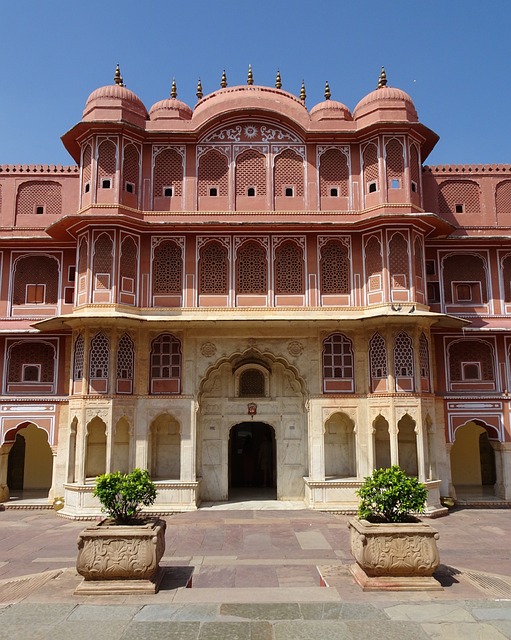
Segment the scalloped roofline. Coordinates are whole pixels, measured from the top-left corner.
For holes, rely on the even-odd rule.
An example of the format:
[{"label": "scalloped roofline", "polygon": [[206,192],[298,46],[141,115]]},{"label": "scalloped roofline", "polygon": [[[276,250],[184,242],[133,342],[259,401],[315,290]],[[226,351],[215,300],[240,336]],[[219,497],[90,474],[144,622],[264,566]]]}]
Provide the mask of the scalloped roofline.
[{"label": "scalloped roofline", "polygon": [[17,164],[16,165],[10,164],[2,164],[0,167],[0,173],[36,173],[59,174],[66,173],[77,174],[79,173],[79,169],[78,165],[57,165],[51,164],[49,165],[45,164],[43,165],[39,164],[35,165]]},{"label": "scalloped roofline", "polygon": [[446,164],[442,165],[426,165],[423,167],[423,171],[431,173],[455,173],[459,174],[482,173],[500,173],[511,172],[511,164],[481,164],[459,165],[451,165]]}]

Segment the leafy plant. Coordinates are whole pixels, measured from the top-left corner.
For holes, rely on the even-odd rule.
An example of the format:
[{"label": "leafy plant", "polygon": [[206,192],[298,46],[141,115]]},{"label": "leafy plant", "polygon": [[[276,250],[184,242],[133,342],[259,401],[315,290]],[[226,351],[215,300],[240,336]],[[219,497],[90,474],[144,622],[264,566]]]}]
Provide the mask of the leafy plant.
[{"label": "leafy plant", "polygon": [[374,470],[371,476],[366,477],[362,486],[356,493],[361,499],[358,511],[358,515],[362,518],[373,521],[398,522],[410,521],[412,513],[423,513],[428,493],[424,484],[414,477],[409,477],[399,466],[395,465],[389,468]]},{"label": "leafy plant", "polygon": [[154,483],[151,479],[148,471],[137,468],[126,475],[118,471],[97,476],[93,495],[98,498],[102,506],[102,510],[118,523],[128,523],[138,515],[142,506],[151,506],[156,500],[156,488]]}]

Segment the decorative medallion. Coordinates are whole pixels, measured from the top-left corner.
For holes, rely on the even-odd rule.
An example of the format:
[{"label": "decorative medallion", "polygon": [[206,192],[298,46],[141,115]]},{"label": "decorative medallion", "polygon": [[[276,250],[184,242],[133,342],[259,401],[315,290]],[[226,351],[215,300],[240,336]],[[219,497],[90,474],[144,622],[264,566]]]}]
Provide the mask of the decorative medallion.
[{"label": "decorative medallion", "polygon": [[201,346],[200,350],[201,354],[205,357],[211,357],[215,355],[217,350],[217,349],[216,345],[210,342],[206,342]]},{"label": "decorative medallion", "polygon": [[298,341],[293,341],[288,344],[288,350],[289,354],[295,357],[297,357],[301,355],[304,349],[304,346]]}]

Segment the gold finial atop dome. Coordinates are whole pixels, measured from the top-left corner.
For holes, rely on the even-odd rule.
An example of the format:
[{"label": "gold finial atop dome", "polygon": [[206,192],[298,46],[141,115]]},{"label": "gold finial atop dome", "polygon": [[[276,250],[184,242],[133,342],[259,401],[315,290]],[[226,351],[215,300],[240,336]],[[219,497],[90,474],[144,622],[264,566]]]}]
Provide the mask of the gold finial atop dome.
[{"label": "gold finial atop dome", "polygon": [[300,93],[300,100],[305,103],[306,98],[306,94],[305,83],[303,79],[302,82]]},{"label": "gold finial atop dome", "polygon": [[196,95],[198,100],[201,100],[203,97],[203,91],[201,81],[199,77],[197,85],[197,90]]},{"label": "gold finial atop dome", "polygon": [[114,83],[119,86],[124,87],[123,78],[120,71],[120,67],[118,63],[116,66],[114,78]]},{"label": "gold finial atop dome", "polygon": [[324,96],[326,100],[330,100],[331,98],[331,93],[328,81],[326,81],[325,85],[325,89]]},{"label": "gold finial atop dome", "polygon": [[177,97],[177,88],[175,79],[173,79],[171,89],[170,97],[174,99],[178,98]]},{"label": "gold finial atop dome", "polygon": [[280,89],[282,88],[282,84],[280,71],[278,68],[277,72],[275,84],[275,88]]},{"label": "gold finial atop dome", "polygon": [[254,83],[252,69],[251,65],[249,64],[248,70],[247,83],[249,85],[253,85]]},{"label": "gold finial atop dome", "polygon": [[381,72],[379,77],[378,84],[377,88],[379,89],[387,86],[387,79],[385,70],[383,66],[382,67]]},{"label": "gold finial atop dome", "polygon": [[222,75],[221,80],[220,86],[221,84],[221,88],[225,88],[228,86],[227,83],[227,78],[226,73],[224,68]]}]

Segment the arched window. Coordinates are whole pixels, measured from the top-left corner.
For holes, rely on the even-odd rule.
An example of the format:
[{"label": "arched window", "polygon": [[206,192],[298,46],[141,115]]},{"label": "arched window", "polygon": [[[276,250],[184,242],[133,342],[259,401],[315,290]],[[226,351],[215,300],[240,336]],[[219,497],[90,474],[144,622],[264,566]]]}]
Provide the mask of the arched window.
[{"label": "arched window", "polygon": [[365,263],[367,282],[367,288],[369,293],[379,291],[382,289],[382,256],[380,240],[375,236],[371,236],[365,244]]},{"label": "arched window", "polygon": [[112,285],[111,279],[113,270],[113,242],[111,236],[106,233],[101,233],[96,239],[94,246],[93,269],[94,290],[107,290],[111,289]]},{"label": "arched window", "polygon": [[[119,276],[120,285],[119,290],[120,292],[119,297],[121,302],[134,304],[135,300],[137,275],[138,257],[138,249],[135,241],[132,237],[128,236],[123,239],[121,244],[121,248]],[[122,293],[127,293],[132,296],[122,296]]]},{"label": "arched window", "polygon": [[448,180],[443,182],[439,186],[440,193],[439,196],[439,214],[449,214],[480,213],[480,188],[477,182],[466,180]]},{"label": "arched window", "polygon": [[176,242],[169,240],[162,242],[155,247],[153,261],[153,295],[164,294],[176,294],[181,295],[183,283],[183,266],[182,249]]},{"label": "arched window", "polygon": [[83,378],[84,356],[84,339],[83,334],[79,334],[76,339],[74,347],[73,370],[73,381],[79,381]]},{"label": "arched window", "polygon": [[363,155],[363,167],[365,190],[366,195],[378,191],[378,149],[376,145],[371,143],[364,148]]},{"label": "arched window", "polygon": [[84,146],[82,153],[82,193],[89,193],[91,189],[92,165],[92,149],[90,143]]},{"label": "arched window", "polygon": [[414,258],[415,280],[415,287],[418,292],[424,292],[424,281],[423,276],[424,264],[423,243],[421,238],[417,236],[414,243]]},{"label": "arched window", "polygon": [[117,381],[117,393],[132,393],[132,385],[134,377],[134,357],[135,355],[133,342],[128,334],[123,334],[118,342],[116,371]]},{"label": "arched window", "polygon": [[488,303],[486,268],[485,270],[486,263],[483,257],[477,254],[463,254],[459,253],[450,255],[444,258],[442,265],[445,302],[448,304],[465,304],[470,303],[473,305]]},{"label": "arched window", "polygon": [[511,180],[504,180],[506,181],[499,182],[496,188],[495,195],[495,201],[496,211],[497,215],[506,214],[511,214]]},{"label": "arched window", "polygon": [[389,265],[392,289],[405,289],[408,287],[409,259],[409,245],[407,239],[400,233],[394,233],[389,243]]},{"label": "arched window", "polygon": [[320,268],[320,286],[322,295],[329,295],[350,294],[350,263],[348,246],[336,240],[331,240],[321,247]]},{"label": "arched window", "polygon": [[334,333],[326,338],[323,342],[323,380],[324,392],[354,392],[354,358],[351,340],[341,333]]},{"label": "arched window", "polygon": [[239,249],[237,253],[236,266],[236,286],[237,294],[255,294],[266,295],[268,290],[268,269],[266,249],[260,244],[254,241],[246,241]]},{"label": "arched window", "polygon": [[347,197],[349,194],[349,177],[348,158],[341,150],[332,148],[324,152],[320,157],[320,165],[319,172],[321,197]]},{"label": "arched window", "polygon": [[26,181],[21,184],[18,191],[17,200],[16,213],[21,215],[28,214],[38,214],[61,215],[62,211],[62,187],[60,183],[45,181]]},{"label": "arched window", "polygon": [[59,275],[59,264],[54,258],[44,255],[31,255],[18,258],[14,264],[13,282],[14,280],[12,305],[24,305],[49,304],[56,305],[58,301]]},{"label": "arched window", "polygon": [[419,352],[420,378],[428,382],[428,390],[429,388],[430,369],[429,356],[429,347],[427,339],[424,333],[421,334],[419,341]]},{"label": "arched window", "polygon": [[98,154],[98,185],[100,189],[112,189],[114,186],[114,180],[116,172],[116,164],[117,166],[116,155],[117,151],[116,144],[110,140],[105,140],[99,145]]},{"label": "arched window", "polygon": [[[55,364],[55,346],[47,342],[29,341],[13,344],[8,351],[8,371],[7,375],[8,387],[7,391],[10,392],[10,388],[12,383],[17,387],[16,383],[37,383],[44,384],[45,390],[49,393],[53,392]],[[12,388],[13,392],[17,389]]]},{"label": "arched window", "polygon": [[275,196],[283,196],[288,195],[285,190],[291,189],[290,195],[297,197],[303,197],[304,193],[304,167],[302,157],[291,149],[287,149],[275,157],[274,170],[274,182]]},{"label": "arched window", "polygon": [[127,143],[124,148],[123,171],[123,181],[122,190],[127,193],[138,194],[140,156],[137,147],[131,143]]},{"label": "arched window", "polygon": [[400,141],[396,139],[388,141],[385,148],[386,155],[387,184],[389,189],[403,188],[404,170],[404,151],[403,146]]},{"label": "arched window", "polygon": [[254,195],[261,196],[266,196],[266,159],[264,155],[252,149],[245,151],[236,158],[236,196],[248,196],[248,189],[254,189]]},{"label": "arched window", "polygon": [[182,197],[183,169],[183,157],[174,149],[168,148],[160,151],[156,156],[154,160],[154,175],[153,179],[154,183],[153,187],[155,199],[163,197]]},{"label": "arched window", "polygon": [[78,290],[81,293],[85,292],[87,287],[87,280],[88,258],[88,243],[86,238],[82,237],[79,243],[78,258],[77,262],[78,264],[78,279],[79,283]]},{"label": "arched window", "polygon": [[412,341],[409,335],[402,331],[395,337],[394,346],[394,372],[396,383],[396,391],[414,391],[413,379],[414,375],[414,358]]},{"label": "arched window", "polygon": [[298,294],[302,295],[305,293],[304,278],[304,267],[303,250],[294,242],[289,241],[281,244],[275,249],[275,294],[280,295],[289,295]]},{"label": "arched window", "polygon": [[505,303],[511,303],[511,255],[506,255],[502,260],[501,265],[501,269],[503,281],[504,291],[504,299]]},{"label": "arched window", "polygon": [[151,364],[151,393],[155,394],[162,393],[180,393],[181,383],[181,342],[174,336],[170,334],[163,334],[154,339],[152,344],[150,360]]},{"label": "arched window", "polygon": [[90,357],[90,364],[89,368],[90,372],[90,379],[108,379],[109,367],[109,340],[101,331],[91,340]]},{"label": "arched window", "polygon": [[484,384],[485,388],[487,382],[493,389],[495,379],[494,358],[492,348],[489,343],[483,340],[471,339],[465,339],[450,344],[448,348],[449,358],[449,363],[450,381],[458,386],[458,383],[479,381]]},{"label": "arched window", "polygon": [[198,194],[201,198],[205,196],[228,197],[228,192],[229,179],[228,172],[228,160],[226,156],[215,150],[210,150],[202,155],[199,160],[198,173]]},{"label": "arched window", "polygon": [[199,257],[199,295],[227,295],[229,286],[229,270],[228,251],[226,247],[217,242],[213,241],[206,244],[201,247]]},{"label": "arched window", "polygon": [[369,343],[369,361],[372,387],[372,391],[383,390],[387,390],[387,359],[386,344],[385,340],[381,335],[377,333],[371,339]]}]

